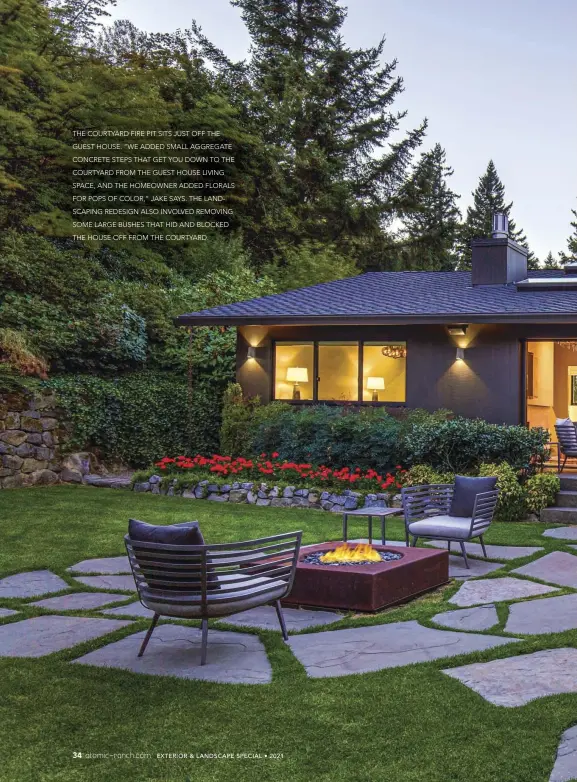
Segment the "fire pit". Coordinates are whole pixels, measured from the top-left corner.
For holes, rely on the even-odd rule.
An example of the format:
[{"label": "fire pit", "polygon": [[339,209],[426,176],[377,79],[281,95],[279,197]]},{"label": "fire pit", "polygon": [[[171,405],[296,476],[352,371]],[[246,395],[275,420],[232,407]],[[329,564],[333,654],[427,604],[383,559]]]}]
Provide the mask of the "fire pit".
[{"label": "fire pit", "polygon": [[372,612],[405,601],[448,582],[448,554],[447,550],[423,549],[376,545],[363,545],[353,548],[345,544],[339,545],[332,542],[301,548],[294,584],[291,593],[282,603],[288,606],[297,605]]}]

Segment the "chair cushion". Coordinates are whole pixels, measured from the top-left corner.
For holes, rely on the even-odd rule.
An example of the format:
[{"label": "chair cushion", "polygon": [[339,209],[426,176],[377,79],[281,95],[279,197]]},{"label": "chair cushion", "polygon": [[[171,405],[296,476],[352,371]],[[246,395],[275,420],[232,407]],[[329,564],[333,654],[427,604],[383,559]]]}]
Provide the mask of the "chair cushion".
[{"label": "chair cushion", "polygon": [[457,540],[464,540],[468,539],[471,527],[471,518],[448,515],[438,515],[424,520],[413,522],[407,526],[410,534],[417,537],[444,538],[451,538]]},{"label": "chair cushion", "polygon": [[[129,536],[135,550],[135,555],[142,572],[150,587],[157,587],[164,590],[185,591],[190,591],[190,586],[182,587],[181,582],[195,582],[200,584],[199,566],[195,563],[191,567],[192,573],[183,576],[183,568],[174,568],[174,575],[163,573],[161,578],[157,575],[160,580],[174,582],[174,586],[159,584],[154,578],[155,572],[154,567],[147,567],[147,560],[158,561],[153,551],[145,549],[138,549],[138,541],[153,543],[188,546],[205,545],[205,541],[197,521],[185,522],[172,525],[153,525],[134,519],[129,519]],[[207,566],[207,581],[213,584],[212,588],[220,588],[214,567]],[[182,560],[176,557],[173,561],[163,558],[163,567],[170,571],[171,565],[182,565]]]},{"label": "chair cushion", "polygon": [[449,516],[464,517],[472,517],[476,495],[479,493],[490,491],[495,489],[497,477],[476,477],[462,476],[456,475],[455,482],[454,492],[449,512]]},{"label": "chair cushion", "polygon": [[555,426],[569,425],[573,425],[573,421],[568,417],[564,419],[557,418],[555,422]]},{"label": "chair cushion", "polygon": [[[287,583],[280,579],[274,579],[267,577],[256,576],[248,578],[245,587],[229,595],[224,591],[222,595],[209,594],[207,600],[207,609],[205,614],[208,618],[231,615],[267,603],[285,596],[287,589]],[[183,618],[195,618],[203,616],[202,608],[200,602],[200,595],[188,595],[180,597],[173,594],[165,595],[170,602],[163,602],[162,595],[144,590],[141,596],[143,604],[148,608],[163,616],[171,616]],[[227,581],[233,579],[232,575],[217,576],[221,587],[226,591]]]}]

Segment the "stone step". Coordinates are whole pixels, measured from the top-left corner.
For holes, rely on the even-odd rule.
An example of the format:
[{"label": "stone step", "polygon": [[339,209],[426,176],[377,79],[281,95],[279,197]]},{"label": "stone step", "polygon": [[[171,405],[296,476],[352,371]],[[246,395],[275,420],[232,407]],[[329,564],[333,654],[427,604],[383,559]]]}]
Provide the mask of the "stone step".
[{"label": "stone step", "polygon": [[577,524],[577,507],[550,507],[542,510],[540,514],[540,520],[545,523],[572,524]]},{"label": "stone step", "polygon": [[566,473],[557,474],[560,479],[561,486],[561,490],[573,491],[577,491],[577,474]]},{"label": "stone step", "polygon": [[562,507],[568,508],[569,507],[573,508],[577,508],[577,491],[562,490],[556,494],[556,502],[557,506]]}]

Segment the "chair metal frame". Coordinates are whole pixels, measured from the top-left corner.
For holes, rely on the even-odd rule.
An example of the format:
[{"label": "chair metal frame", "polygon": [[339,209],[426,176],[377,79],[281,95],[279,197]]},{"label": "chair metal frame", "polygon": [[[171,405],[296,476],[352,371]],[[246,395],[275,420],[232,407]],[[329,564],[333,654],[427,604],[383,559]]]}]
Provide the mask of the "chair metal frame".
[{"label": "chair metal frame", "polygon": [[[557,437],[557,442],[558,472],[562,472],[565,467],[568,458],[577,458],[577,431],[574,423],[568,424],[555,424],[555,428]],[[561,453],[565,457],[561,466]]]},{"label": "chair metal frame", "polygon": [[[439,515],[450,515],[450,509],[454,491],[454,484],[431,484],[403,488],[401,491],[405,524],[406,545],[409,546],[409,534],[413,537],[412,547],[416,546],[419,538],[447,540],[449,553],[452,541],[460,543],[461,551],[466,567],[470,568],[464,543],[478,537],[481,544],[484,556],[487,557],[483,536],[493,520],[499,494],[498,489],[476,494],[468,537],[455,537],[440,534],[416,536],[409,532],[409,526],[414,522],[419,521]],[[434,515],[430,511],[435,511]]]},{"label": "chair metal frame", "polygon": [[[193,608],[190,618],[200,618],[202,634],[201,653],[201,666],[207,661],[208,618],[221,618],[245,610],[245,607],[235,608],[234,604],[254,598],[263,598],[251,607],[274,602],[283,637],[287,642],[288,636],[280,601],[289,594],[293,586],[303,532],[299,531],[241,542],[187,546],[131,540],[127,533],[124,539],[140,602],[147,608],[147,602],[166,604],[166,613],[155,611],[152,623],[139,650],[138,657],[143,655],[160,616],[178,616],[183,619],[182,609]],[[284,583],[284,588],[279,595],[279,582]],[[180,608],[179,612],[171,612],[171,606]]]}]

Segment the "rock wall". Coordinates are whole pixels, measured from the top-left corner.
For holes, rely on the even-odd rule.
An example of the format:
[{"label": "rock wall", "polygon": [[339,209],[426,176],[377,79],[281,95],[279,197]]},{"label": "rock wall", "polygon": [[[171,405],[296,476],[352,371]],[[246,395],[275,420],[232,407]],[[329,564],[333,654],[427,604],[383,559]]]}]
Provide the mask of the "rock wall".
[{"label": "rock wall", "polygon": [[38,485],[49,485],[59,481],[62,468],[60,453],[60,447],[67,431],[62,412],[58,409],[54,394],[39,394],[32,395],[9,394],[0,396],[0,488],[11,488]]}]

